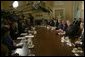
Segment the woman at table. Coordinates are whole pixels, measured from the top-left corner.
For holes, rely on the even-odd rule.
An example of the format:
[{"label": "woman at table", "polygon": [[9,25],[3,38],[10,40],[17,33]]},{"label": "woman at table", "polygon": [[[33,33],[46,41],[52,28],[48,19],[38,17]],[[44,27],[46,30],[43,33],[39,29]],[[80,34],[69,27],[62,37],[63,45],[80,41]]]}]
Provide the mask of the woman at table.
[{"label": "woman at table", "polygon": [[10,35],[10,25],[3,25],[3,27],[1,29],[1,43],[2,43],[7,46],[10,52],[11,55],[12,50],[15,50],[17,48],[21,48],[23,46],[16,46],[15,42],[13,41]]}]

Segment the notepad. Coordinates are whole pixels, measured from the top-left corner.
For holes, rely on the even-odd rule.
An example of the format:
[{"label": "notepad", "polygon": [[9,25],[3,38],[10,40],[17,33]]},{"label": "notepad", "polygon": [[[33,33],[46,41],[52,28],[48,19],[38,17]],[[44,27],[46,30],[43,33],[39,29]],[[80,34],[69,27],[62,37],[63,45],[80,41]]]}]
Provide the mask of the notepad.
[{"label": "notepad", "polygon": [[23,44],[24,43],[20,43],[16,44],[16,46],[22,46]]},{"label": "notepad", "polygon": [[34,35],[29,35],[24,37],[29,37],[27,38],[31,37],[34,37]]},{"label": "notepad", "polygon": [[19,37],[16,39],[24,39],[26,37]]},{"label": "notepad", "polygon": [[75,56],[79,56],[79,54],[75,54]]}]

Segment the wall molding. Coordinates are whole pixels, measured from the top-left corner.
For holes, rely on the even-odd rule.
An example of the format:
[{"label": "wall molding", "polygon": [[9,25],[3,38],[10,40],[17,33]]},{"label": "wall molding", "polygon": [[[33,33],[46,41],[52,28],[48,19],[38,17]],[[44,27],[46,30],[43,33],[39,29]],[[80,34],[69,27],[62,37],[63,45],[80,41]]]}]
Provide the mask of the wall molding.
[{"label": "wall molding", "polygon": [[64,5],[64,2],[66,1],[55,1],[54,4],[55,6]]}]

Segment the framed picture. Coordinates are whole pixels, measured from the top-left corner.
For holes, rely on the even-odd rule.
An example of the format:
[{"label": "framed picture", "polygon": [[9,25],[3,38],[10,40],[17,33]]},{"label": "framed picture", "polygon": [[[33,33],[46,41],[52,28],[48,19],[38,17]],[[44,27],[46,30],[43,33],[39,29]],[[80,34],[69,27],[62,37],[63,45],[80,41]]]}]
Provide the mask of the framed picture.
[{"label": "framed picture", "polygon": [[65,17],[65,9],[61,8],[57,9],[55,9],[55,18],[62,19],[66,18]]}]

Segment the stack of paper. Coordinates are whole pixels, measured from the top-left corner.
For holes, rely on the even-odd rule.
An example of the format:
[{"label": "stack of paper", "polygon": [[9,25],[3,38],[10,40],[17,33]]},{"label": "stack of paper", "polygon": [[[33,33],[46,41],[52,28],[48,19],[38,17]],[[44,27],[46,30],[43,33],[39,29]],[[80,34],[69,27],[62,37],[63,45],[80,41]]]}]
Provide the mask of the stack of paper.
[{"label": "stack of paper", "polygon": [[26,37],[30,38],[35,36],[33,35],[28,35],[24,37],[28,38]]},{"label": "stack of paper", "polygon": [[21,35],[27,35],[27,33],[21,33]]}]

